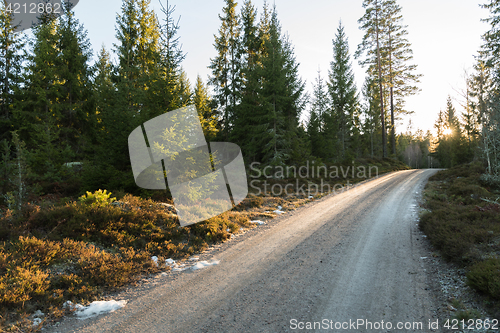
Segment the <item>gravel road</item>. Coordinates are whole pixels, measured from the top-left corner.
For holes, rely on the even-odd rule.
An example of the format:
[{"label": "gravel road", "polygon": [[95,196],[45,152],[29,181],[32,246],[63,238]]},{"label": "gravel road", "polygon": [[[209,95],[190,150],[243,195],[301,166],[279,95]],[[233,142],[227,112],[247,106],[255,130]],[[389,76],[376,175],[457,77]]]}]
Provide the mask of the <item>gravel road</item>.
[{"label": "gravel road", "polygon": [[217,259],[221,264],[199,270],[159,275],[143,285],[123,292],[113,299],[128,299],[126,307],[110,314],[84,320],[68,317],[59,325],[46,330],[53,332],[292,332],[300,331],[361,332],[433,332],[428,323],[436,320],[434,299],[427,285],[422,238],[417,226],[418,202],[425,183],[436,170],[410,170],[392,173],[361,184],[343,193],[328,196],[279,217],[201,255],[200,260]]}]

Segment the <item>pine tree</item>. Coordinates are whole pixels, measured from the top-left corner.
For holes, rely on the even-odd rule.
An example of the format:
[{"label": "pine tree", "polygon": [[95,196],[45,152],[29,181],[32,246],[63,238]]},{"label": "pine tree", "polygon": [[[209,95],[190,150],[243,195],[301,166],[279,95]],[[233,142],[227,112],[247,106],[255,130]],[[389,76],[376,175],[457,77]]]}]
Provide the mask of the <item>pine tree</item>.
[{"label": "pine tree", "polygon": [[387,0],[383,2],[384,14],[385,31],[383,51],[384,55],[387,59],[388,71],[388,83],[390,92],[391,138],[392,153],[396,155],[395,126],[395,118],[396,114],[410,114],[404,110],[405,97],[417,93],[419,90],[415,84],[419,82],[419,78],[423,75],[413,74],[417,66],[409,63],[413,60],[413,54],[410,43],[407,38],[408,33],[406,30],[407,26],[402,24],[402,19],[401,8],[396,2],[396,0]]},{"label": "pine tree", "polygon": [[328,88],[332,103],[332,112],[331,116],[338,125],[337,131],[337,137],[340,144],[340,160],[346,159],[346,151],[352,149],[351,140],[355,130],[355,118],[358,112],[358,107],[357,90],[355,85],[354,76],[350,62],[348,40],[345,34],[343,25],[340,22],[335,39],[333,42],[333,60],[330,66]]},{"label": "pine tree", "polygon": [[362,116],[363,120],[362,124],[363,140],[362,146],[369,147],[369,150],[365,150],[364,154],[371,156],[372,158],[377,155],[382,151],[381,145],[376,143],[374,139],[375,136],[381,133],[380,113],[379,92],[377,83],[373,77],[367,76],[363,85],[362,90],[363,97],[365,104],[362,108]]},{"label": "pine tree", "polygon": [[241,62],[240,57],[241,42],[239,18],[235,10],[237,3],[233,0],[225,0],[225,6],[223,9],[223,15],[218,15],[222,25],[219,29],[219,35],[214,35],[215,41],[214,46],[218,53],[216,57],[212,59],[209,68],[213,71],[209,83],[214,89],[215,94],[214,97],[222,116],[222,134],[224,139],[228,139],[234,124],[233,118],[236,106],[240,100],[241,74]]},{"label": "pine tree", "polygon": [[387,73],[383,72],[384,60],[381,53],[383,38],[383,29],[385,24],[383,12],[383,4],[382,0],[363,0],[363,8],[365,8],[365,14],[357,21],[361,24],[360,28],[366,32],[362,41],[358,46],[355,56],[359,59],[364,52],[367,58],[359,63],[364,66],[368,65],[368,70],[369,75],[374,75],[377,81],[380,105],[380,117],[382,140],[382,156],[387,158],[387,147],[384,100],[384,93],[383,86],[385,83],[383,79]]}]

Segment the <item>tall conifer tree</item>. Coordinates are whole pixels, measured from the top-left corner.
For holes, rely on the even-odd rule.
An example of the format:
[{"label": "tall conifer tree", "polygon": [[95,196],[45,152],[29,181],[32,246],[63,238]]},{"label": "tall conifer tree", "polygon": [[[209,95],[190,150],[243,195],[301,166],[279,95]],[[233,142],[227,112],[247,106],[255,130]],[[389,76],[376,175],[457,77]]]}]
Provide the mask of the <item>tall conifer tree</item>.
[{"label": "tall conifer tree", "polygon": [[74,17],[74,13],[69,10],[69,3],[66,3],[65,9],[65,13],[60,19],[60,23],[57,29],[57,33],[59,37],[58,48],[60,53],[58,57],[58,66],[59,76],[63,82],[61,87],[60,94],[58,101],[58,107],[60,108],[61,118],[59,122],[61,133],[65,141],[73,150],[79,159],[82,159],[84,150],[92,151],[91,143],[95,143],[94,128],[96,124],[95,110],[93,105],[91,81],[92,71],[88,64],[92,54],[91,46],[84,29]]},{"label": "tall conifer tree", "polygon": [[333,42],[333,60],[330,65],[329,78],[328,84],[330,97],[332,101],[332,117],[338,125],[337,130],[337,138],[340,144],[340,160],[346,159],[346,151],[350,150],[356,124],[355,118],[357,117],[358,109],[359,105],[352,67],[350,61],[348,41],[344,31],[344,28],[340,22],[335,39]]},{"label": "tall conifer tree", "polygon": [[215,98],[222,116],[222,134],[225,139],[228,139],[234,122],[233,118],[236,106],[240,99],[241,75],[241,64],[240,57],[241,42],[239,18],[236,12],[236,7],[237,3],[233,0],[225,0],[225,6],[223,9],[223,14],[218,16],[222,23],[218,33],[215,37],[214,46],[218,54],[215,58],[211,59],[211,63],[209,67],[212,71],[212,75],[210,79],[209,84],[213,86],[215,94]]},{"label": "tall conifer tree", "polygon": [[387,60],[388,81],[390,101],[390,110],[391,122],[390,126],[392,154],[396,155],[395,122],[396,115],[409,114],[409,112],[404,109],[405,97],[416,93],[420,90],[416,85],[422,75],[414,73],[418,66],[410,63],[413,59],[413,52],[411,48],[411,43],[407,40],[408,33],[405,26],[402,21],[401,7],[397,4],[396,0],[385,0],[383,4],[384,8],[384,23],[385,21],[384,34],[383,53]]},{"label": "tall conifer tree", "polygon": [[319,70],[315,83],[313,87],[313,95],[309,121],[307,129],[308,131],[311,147],[311,152],[313,156],[321,158],[332,158],[335,153],[337,134],[334,127],[338,127],[330,112],[331,104],[326,85],[323,80]]},{"label": "tall conifer tree", "polygon": [[14,130],[16,126],[13,121],[13,114],[14,99],[18,94],[21,87],[22,79],[22,59],[23,55],[22,51],[25,46],[25,35],[22,33],[15,33],[12,24],[12,15],[6,11],[6,2],[0,0],[0,141],[4,139],[10,139],[10,131]]},{"label": "tall conifer tree", "polygon": [[212,107],[212,103],[206,86],[203,82],[200,76],[198,74],[194,90],[193,103],[197,109],[202,126],[207,141],[211,141],[215,139],[218,131],[217,125],[218,125],[216,113],[214,111]]},{"label": "tall conifer tree", "polygon": [[[298,65],[295,59],[293,48],[287,36],[281,35],[281,28],[275,6],[270,16],[269,29],[266,36],[266,25],[261,25],[261,33],[263,40],[262,73],[261,77],[262,85],[260,98],[262,110],[265,116],[263,120],[267,124],[265,144],[263,148],[263,161],[275,165],[280,165],[290,160],[295,147],[299,144],[297,134],[299,117],[304,106],[302,96],[304,84],[298,75]],[[266,18],[266,8],[262,17]]]},{"label": "tall conifer tree", "polygon": [[362,41],[358,46],[356,53],[356,58],[360,58],[362,53],[366,53],[366,59],[359,63],[364,66],[368,65],[368,73],[372,75],[376,78],[379,91],[380,111],[380,121],[382,129],[382,156],[387,158],[387,147],[384,100],[384,92],[383,87],[385,74],[383,70],[384,63],[383,62],[381,48],[382,48],[383,28],[385,24],[383,14],[383,0],[363,0],[363,6],[365,9],[365,14],[357,21],[361,24],[360,28],[365,31],[365,33]]}]

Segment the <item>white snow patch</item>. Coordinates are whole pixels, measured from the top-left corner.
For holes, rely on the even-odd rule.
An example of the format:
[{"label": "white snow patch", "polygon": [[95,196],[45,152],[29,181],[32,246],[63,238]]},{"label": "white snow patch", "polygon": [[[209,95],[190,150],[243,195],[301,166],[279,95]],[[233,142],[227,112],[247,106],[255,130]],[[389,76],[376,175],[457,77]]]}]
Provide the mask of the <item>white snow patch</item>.
[{"label": "white snow patch", "polygon": [[285,212],[280,210],[276,210],[274,211],[273,212],[279,215],[280,214],[286,213]]},{"label": "white snow patch", "polygon": [[427,259],[427,257],[420,257],[420,259]]},{"label": "white snow patch", "polygon": [[280,210],[282,210],[282,206],[278,206],[277,209],[278,210],[282,211]]},{"label": "white snow patch", "polygon": [[41,319],[45,314],[39,310],[37,310],[32,314],[33,320],[32,326],[35,327],[41,324],[43,320],[44,319]]},{"label": "white snow patch", "polygon": [[172,271],[177,272],[183,271],[187,269],[187,267],[183,267],[186,265],[183,264],[181,265],[175,265],[173,269],[172,267]]},{"label": "white snow patch", "polygon": [[313,196],[309,196],[308,199],[313,199]]},{"label": "white snow patch", "polygon": [[194,265],[192,267],[193,270],[196,270],[204,268],[209,266],[216,265],[220,263],[221,262],[217,260],[213,260],[210,262],[206,261],[202,261],[198,262]]},{"label": "white snow patch", "polygon": [[174,260],[170,258],[165,260],[166,265],[173,265],[175,264],[175,260]]},{"label": "white snow patch", "polygon": [[126,300],[117,301],[113,300],[108,301],[94,301],[89,305],[77,310],[76,315],[79,319],[86,319],[90,317],[104,313],[113,312],[118,309],[123,308],[127,304]]},{"label": "white snow patch", "polygon": [[151,259],[156,265],[158,268],[158,260],[157,256],[152,256]]},{"label": "white snow patch", "polygon": [[192,257],[188,259],[191,261],[195,261],[199,260],[199,257]]},{"label": "white snow patch", "polygon": [[80,310],[84,308],[82,305],[78,304],[74,304],[70,301],[65,301],[67,302],[63,303],[63,307],[66,308],[66,307],[72,310],[77,309],[75,310]]},{"label": "white snow patch", "polygon": [[38,310],[34,312],[32,316],[35,317],[43,317],[44,315],[44,313],[42,311]]},{"label": "white snow patch", "polygon": [[265,224],[266,223],[260,220],[253,220],[249,222],[251,223],[255,223],[261,225]]}]

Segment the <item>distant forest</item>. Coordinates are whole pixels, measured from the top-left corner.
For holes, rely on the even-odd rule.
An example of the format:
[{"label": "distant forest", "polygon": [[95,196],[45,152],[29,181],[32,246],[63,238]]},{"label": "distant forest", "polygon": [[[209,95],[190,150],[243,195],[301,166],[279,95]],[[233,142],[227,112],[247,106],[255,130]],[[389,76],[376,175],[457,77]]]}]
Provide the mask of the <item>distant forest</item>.
[{"label": "distant forest", "polygon": [[[259,10],[248,0],[239,5],[233,0],[227,0],[219,15],[220,27],[214,37],[214,44],[217,54],[210,62],[211,75],[206,83],[199,76],[192,86],[182,68],[183,56],[175,7],[165,3],[160,14],[151,9],[150,0],[123,0],[120,12],[116,16],[116,42],[111,50],[99,49],[96,63],[91,64],[93,52],[84,27],[67,8],[61,18],[53,19],[49,14],[40,18],[41,24],[32,28],[33,38],[14,32],[7,2],[0,2],[0,205],[17,206],[30,195],[58,192],[72,195],[102,188],[138,193],[131,170],[127,140],[131,131],[146,121],[164,113],[189,105],[196,105],[207,141],[229,141],[241,146],[246,164],[257,162],[262,166],[300,165],[312,160],[318,164],[351,163],[356,159],[373,157],[398,159],[415,168],[448,167],[480,159],[487,165],[486,181],[500,182],[500,0],[493,0],[482,6],[490,10],[490,30],[483,35],[484,45],[478,52],[473,72],[466,77],[462,103],[456,107],[449,96],[446,109],[436,114],[436,134],[396,130],[396,125],[402,116],[410,114],[405,107],[405,97],[418,93],[420,77],[397,0],[363,0],[364,14],[357,23],[365,35],[355,51],[348,50],[348,38],[340,22],[332,41],[331,63],[326,76],[317,75],[312,95],[305,92],[305,83],[300,77],[292,40],[283,31],[276,6],[266,4]],[[357,61],[367,70],[363,87],[355,87],[352,61]],[[81,162],[81,169],[77,174],[67,165],[72,162]],[[299,120],[304,113],[311,114],[305,124]],[[117,57],[116,63],[111,61],[111,54]]]}]

